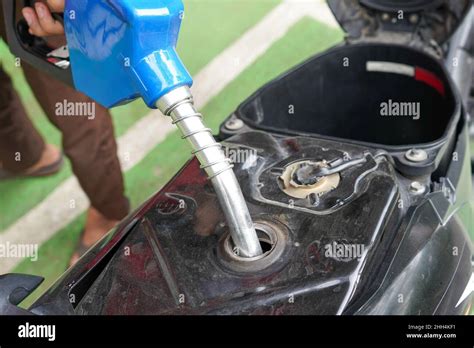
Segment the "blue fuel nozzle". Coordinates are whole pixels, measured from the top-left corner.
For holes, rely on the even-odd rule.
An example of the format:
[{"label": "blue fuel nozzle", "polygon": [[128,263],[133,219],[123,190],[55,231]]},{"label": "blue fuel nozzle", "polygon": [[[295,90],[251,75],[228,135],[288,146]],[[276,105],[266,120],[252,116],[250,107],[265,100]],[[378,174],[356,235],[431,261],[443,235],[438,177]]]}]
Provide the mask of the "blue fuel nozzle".
[{"label": "blue fuel nozzle", "polygon": [[141,97],[149,107],[154,108],[158,100],[169,92],[181,86],[192,86],[192,79],[175,50],[184,11],[182,0],[67,0],[64,17],[65,27],[69,50],[73,77],[75,87],[106,107],[110,107],[125,103]]},{"label": "blue fuel nozzle", "polygon": [[228,223],[233,242],[240,256],[249,258],[261,255],[262,249],[243,195],[229,160],[213,136],[211,130],[204,125],[201,114],[195,109],[193,99],[189,89],[192,83],[192,79],[176,53],[176,44],[183,15],[183,5],[181,0],[68,0],[64,17],[71,62],[72,73],[75,87],[105,106],[110,107],[142,97],[149,107],[158,108],[166,115],[171,117],[174,123],[191,146],[195,155],[212,183]]}]

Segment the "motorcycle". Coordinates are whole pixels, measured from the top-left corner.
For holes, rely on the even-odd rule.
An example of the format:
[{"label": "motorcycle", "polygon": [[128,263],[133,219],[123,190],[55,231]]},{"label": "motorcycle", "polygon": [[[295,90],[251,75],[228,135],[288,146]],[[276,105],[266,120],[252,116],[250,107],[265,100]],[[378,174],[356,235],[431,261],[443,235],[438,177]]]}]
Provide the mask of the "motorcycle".
[{"label": "motorcycle", "polygon": [[[228,157],[238,158],[233,164],[237,187],[228,167],[213,167],[217,162],[199,155],[204,149],[219,148],[210,140],[205,144],[191,141],[195,156],[159,191],[100,241],[26,311],[16,306],[38,286],[42,278],[19,274],[0,276],[0,314],[168,314],[263,314],[320,315],[468,314],[472,305],[474,224],[470,144],[470,117],[473,113],[474,10],[471,0],[343,0],[328,0],[328,4],[347,35],[343,43],[313,57],[257,90],[222,123],[217,138]],[[150,11],[143,17],[137,15],[146,2],[125,5],[119,1],[103,2],[84,0],[81,5],[69,3],[64,16],[69,46],[51,51],[43,40],[29,36],[23,21],[17,21],[17,7],[27,6],[29,1],[4,1],[10,47],[17,56],[77,87],[108,107],[142,96],[150,107],[157,107],[174,120],[187,139],[195,135],[184,121],[197,116],[188,93],[181,88],[190,82],[174,51],[173,43],[182,9],[179,1],[163,0],[156,3],[166,11]],[[169,31],[143,56],[144,47],[133,46],[132,21],[156,21],[151,13],[169,13]],[[150,63],[159,51],[176,68],[172,78],[181,82],[171,87],[151,74]],[[79,13],[90,13],[100,7],[102,17],[90,16],[96,20],[106,18],[117,25],[99,34],[83,24]],[[130,49],[131,65],[149,90],[132,83],[129,71],[116,58]],[[100,69],[103,81],[109,76],[123,86],[112,92],[92,80]],[[92,57],[88,47],[97,47],[96,42],[109,42]],[[225,185],[239,189],[224,193],[220,189]],[[159,71],[165,62],[154,60]],[[152,31],[148,25],[134,25]],[[123,37],[113,40],[123,29]],[[219,169],[229,174],[221,178]]]}]

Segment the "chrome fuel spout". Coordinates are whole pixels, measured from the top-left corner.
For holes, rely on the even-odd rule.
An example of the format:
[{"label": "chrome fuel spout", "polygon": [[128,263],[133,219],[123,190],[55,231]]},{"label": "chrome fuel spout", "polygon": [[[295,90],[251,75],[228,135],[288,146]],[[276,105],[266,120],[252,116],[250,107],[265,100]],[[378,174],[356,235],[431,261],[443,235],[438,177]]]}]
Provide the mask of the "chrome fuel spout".
[{"label": "chrome fuel spout", "polygon": [[262,254],[261,246],[238,182],[232,168],[230,161],[225,155],[220,144],[215,141],[210,129],[205,127],[201,115],[195,108],[190,90],[186,85],[173,90],[159,99],[156,107],[165,115],[170,116],[182,134],[182,138],[187,140],[193,149],[192,153],[196,156],[212,183],[229,226],[233,242],[235,246],[234,251],[244,257],[254,257]]}]

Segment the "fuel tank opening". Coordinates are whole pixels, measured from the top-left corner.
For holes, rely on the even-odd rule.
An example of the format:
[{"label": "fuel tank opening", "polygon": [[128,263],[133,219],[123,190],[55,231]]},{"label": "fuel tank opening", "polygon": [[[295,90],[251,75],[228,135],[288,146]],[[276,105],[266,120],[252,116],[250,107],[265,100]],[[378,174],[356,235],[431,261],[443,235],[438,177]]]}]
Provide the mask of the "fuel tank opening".
[{"label": "fuel tank opening", "polygon": [[238,249],[233,242],[230,233],[224,233],[219,242],[217,250],[217,256],[221,264],[225,267],[233,271],[240,272],[255,272],[264,270],[275,263],[283,261],[281,257],[284,253],[289,239],[289,230],[282,224],[272,220],[261,220],[253,222],[263,253],[254,257],[247,257],[241,256]]},{"label": "fuel tank opening", "polygon": [[340,179],[340,174],[336,173],[325,176],[316,176],[320,169],[330,167],[326,161],[308,161],[306,160],[293,163],[287,166],[280,177],[283,191],[288,195],[295,198],[304,199],[313,194],[323,194],[334,189],[339,185]]}]

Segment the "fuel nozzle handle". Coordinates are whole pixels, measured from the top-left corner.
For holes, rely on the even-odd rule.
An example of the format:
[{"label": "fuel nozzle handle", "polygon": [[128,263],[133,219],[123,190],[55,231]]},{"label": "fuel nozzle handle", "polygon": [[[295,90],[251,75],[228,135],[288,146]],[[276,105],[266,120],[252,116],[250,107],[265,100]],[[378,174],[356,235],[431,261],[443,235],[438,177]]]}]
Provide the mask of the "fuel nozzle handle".
[{"label": "fuel nozzle handle", "polygon": [[212,183],[229,226],[233,242],[235,246],[234,250],[242,257],[254,257],[263,253],[245,201],[238,182],[232,168],[230,161],[225,155],[220,144],[216,142],[209,128],[205,127],[201,115],[195,108],[192,96],[188,87],[182,86],[170,92],[158,100],[157,106],[160,111],[171,118],[182,134],[182,138],[187,140],[193,149],[192,153],[196,156]]}]

